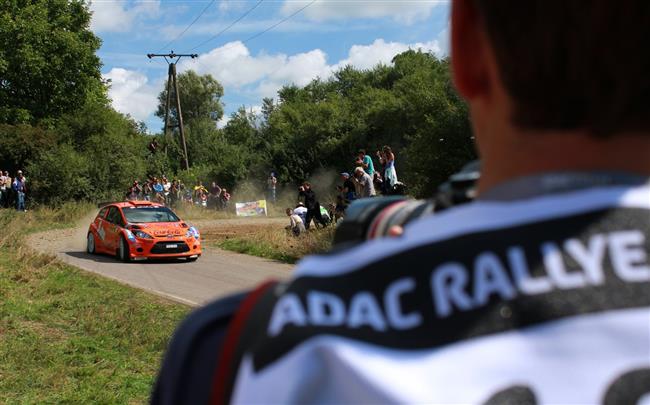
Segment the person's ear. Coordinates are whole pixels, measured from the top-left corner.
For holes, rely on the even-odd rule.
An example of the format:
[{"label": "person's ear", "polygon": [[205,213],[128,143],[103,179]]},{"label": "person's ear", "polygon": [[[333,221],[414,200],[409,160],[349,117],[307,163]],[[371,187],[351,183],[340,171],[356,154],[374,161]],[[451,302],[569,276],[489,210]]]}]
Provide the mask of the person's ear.
[{"label": "person's ear", "polygon": [[454,83],[460,94],[468,101],[486,94],[489,90],[489,76],[487,56],[489,52],[487,48],[486,33],[483,24],[472,0],[454,0],[452,4],[451,21],[451,64]]}]

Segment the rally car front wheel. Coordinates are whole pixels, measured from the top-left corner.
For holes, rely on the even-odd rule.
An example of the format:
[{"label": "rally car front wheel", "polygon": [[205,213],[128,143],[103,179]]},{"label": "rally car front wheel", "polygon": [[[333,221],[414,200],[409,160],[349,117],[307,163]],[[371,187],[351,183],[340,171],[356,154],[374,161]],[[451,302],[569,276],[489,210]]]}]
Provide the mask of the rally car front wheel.
[{"label": "rally car front wheel", "polygon": [[95,239],[93,234],[91,233],[93,232],[89,232],[87,236],[87,253],[91,254],[95,254],[96,252]]},{"label": "rally car front wheel", "polygon": [[130,252],[129,247],[126,240],[123,235],[122,237],[121,235],[117,254],[118,255],[118,259],[126,263],[131,261],[130,256]]}]

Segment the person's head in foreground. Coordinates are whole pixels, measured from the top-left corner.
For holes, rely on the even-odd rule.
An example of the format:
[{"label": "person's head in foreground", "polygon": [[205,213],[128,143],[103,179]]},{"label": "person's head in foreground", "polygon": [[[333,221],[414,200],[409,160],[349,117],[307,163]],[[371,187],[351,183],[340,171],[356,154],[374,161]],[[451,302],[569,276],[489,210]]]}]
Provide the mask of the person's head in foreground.
[{"label": "person's head in foreground", "polygon": [[194,313],[180,327],[169,348],[153,396],[153,403],[436,403],[492,404],[513,403],[645,404],[650,396],[650,54],[650,2],[646,0],[611,1],[507,0],[453,0],[451,18],[451,68],[456,88],[467,102],[482,166],[478,200],[412,222],[396,237],[379,239],[301,260],[288,281],[265,284],[246,295],[224,298]]}]

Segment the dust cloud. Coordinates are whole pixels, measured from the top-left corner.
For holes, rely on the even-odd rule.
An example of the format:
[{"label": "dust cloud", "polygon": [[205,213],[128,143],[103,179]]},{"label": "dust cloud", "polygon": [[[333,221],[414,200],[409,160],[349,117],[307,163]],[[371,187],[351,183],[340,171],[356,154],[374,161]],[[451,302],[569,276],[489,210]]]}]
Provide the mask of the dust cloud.
[{"label": "dust cloud", "polygon": [[99,209],[94,209],[88,213],[88,214],[78,221],[77,225],[74,229],[74,232],[72,237],[68,239],[68,249],[74,249],[80,251],[86,251],[86,240],[89,226],[94,219],[97,215]]},{"label": "dust cloud", "polygon": [[[232,197],[232,202],[245,202],[266,199],[269,203],[269,215],[276,216],[283,216],[285,208],[294,208],[300,200],[298,193],[299,184],[287,184],[283,185],[279,184],[276,189],[276,204],[271,204],[265,177],[263,180],[246,180],[239,183],[231,193]],[[337,191],[336,187],[339,177],[339,173],[332,169],[317,169],[314,174],[307,179],[312,186],[321,205],[327,207],[328,204],[335,201]]]}]

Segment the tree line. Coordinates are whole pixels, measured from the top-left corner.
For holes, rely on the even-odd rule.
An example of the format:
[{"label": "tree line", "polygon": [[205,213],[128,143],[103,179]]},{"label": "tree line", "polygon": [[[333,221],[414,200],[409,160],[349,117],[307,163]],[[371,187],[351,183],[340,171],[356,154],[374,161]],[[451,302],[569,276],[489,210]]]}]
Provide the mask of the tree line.
[{"label": "tree line", "polygon": [[[101,42],[89,29],[90,16],[86,1],[55,0],[44,2],[26,2],[11,0],[0,5],[0,167],[4,170],[24,169],[31,185],[32,197],[37,202],[54,204],[69,200],[95,200],[120,197],[134,179],[144,179],[148,174],[182,178],[187,184],[217,180],[232,190],[245,180],[263,182],[270,171],[275,171],[281,184],[296,185],[322,170],[349,171],[359,147],[372,152],[388,144],[396,153],[398,175],[413,196],[430,197],[438,185],[475,155],[466,106],[453,89],[448,61],[426,52],[411,50],[396,56],[390,65],[379,65],[366,71],[347,66],[328,79],[316,79],[304,87],[286,85],[279,90],[275,99],[263,98],[261,113],[240,107],[220,129],[216,123],[223,118],[223,87],[214,77],[189,71],[180,74],[178,78],[191,170],[182,171],[179,137],[176,129],[153,135],[148,134],[144,125],[112,109],[107,94],[108,83],[101,81],[101,64],[96,54]],[[164,89],[159,96],[158,117],[163,117],[166,94]],[[159,142],[158,152],[152,153],[147,147],[154,137]],[[172,126],[178,118],[172,109]]]},{"label": "tree line", "polygon": [[[230,116],[224,128],[218,129],[214,123],[222,118],[223,110],[220,100],[224,92],[219,82],[209,75],[200,76],[191,70],[178,76],[181,87],[180,94],[187,131],[188,151],[194,177],[198,179],[214,178],[231,187],[252,176],[262,182],[270,170],[276,172],[280,183],[299,184],[319,171],[331,170],[337,173],[351,170],[358,149],[365,148],[371,154],[389,144],[396,153],[399,176],[407,185],[412,195],[419,197],[430,197],[439,185],[464,164],[476,157],[465,104],[452,87],[448,61],[426,52],[411,50],[395,56],[391,65],[379,65],[369,70],[361,70],[348,66],[338,71],[329,80],[316,79],[304,87],[286,85],[279,90],[276,99],[264,98],[260,114],[242,107]],[[179,138],[173,130],[171,137],[160,136],[160,143],[180,154]],[[165,91],[160,94],[158,116],[164,118]],[[180,170],[180,160],[167,162],[175,170]]]}]

